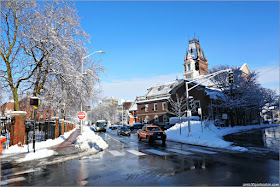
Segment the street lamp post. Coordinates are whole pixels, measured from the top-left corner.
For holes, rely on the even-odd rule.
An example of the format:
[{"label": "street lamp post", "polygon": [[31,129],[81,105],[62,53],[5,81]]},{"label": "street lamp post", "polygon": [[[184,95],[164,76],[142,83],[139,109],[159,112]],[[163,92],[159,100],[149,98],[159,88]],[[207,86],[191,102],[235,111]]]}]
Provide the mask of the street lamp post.
[{"label": "street lamp post", "polygon": [[[96,51],[84,57],[82,57],[81,68],[81,76],[83,76],[83,61],[86,57],[87,58],[96,53],[106,53],[102,51]],[[82,135],[83,129],[82,118],[80,121],[80,126],[81,132],[80,132]],[[81,97],[81,111],[83,111],[82,98],[82,94]]]}]

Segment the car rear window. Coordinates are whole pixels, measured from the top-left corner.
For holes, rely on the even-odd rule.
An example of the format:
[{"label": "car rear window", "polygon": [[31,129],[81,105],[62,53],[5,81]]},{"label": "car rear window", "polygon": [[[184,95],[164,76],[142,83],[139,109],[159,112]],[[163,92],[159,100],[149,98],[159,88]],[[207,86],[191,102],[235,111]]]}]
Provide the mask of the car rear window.
[{"label": "car rear window", "polygon": [[150,131],[160,131],[160,128],[158,127],[147,127],[147,130]]}]

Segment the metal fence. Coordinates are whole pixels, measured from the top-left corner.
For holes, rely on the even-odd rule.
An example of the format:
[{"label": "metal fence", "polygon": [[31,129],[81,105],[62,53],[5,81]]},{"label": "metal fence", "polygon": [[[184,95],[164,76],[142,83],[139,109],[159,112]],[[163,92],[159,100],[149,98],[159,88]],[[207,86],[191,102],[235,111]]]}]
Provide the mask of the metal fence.
[{"label": "metal fence", "polygon": [[[40,120],[42,121],[36,121],[35,130],[35,142],[38,142],[45,141],[48,139],[55,139],[55,121],[43,120],[45,121]],[[6,149],[8,149],[10,142],[10,137],[11,123],[13,123],[12,118],[4,117],[6,116],[2,117],[0,115],[0,135],[5,136],[6,138]],[[34,120],[26,120],[25,123],[26,128],[25,129],[25,143],[27,144],[33,142],[34,122]],[[62,133],[62,129],[66,130],[66,126],[64,122],[64,129],[59,121],[58,131],[58,135],[59,137]]]},{"label": "metal fence", "polygon": [[[35,127],[35,142],[46,141],[44,140],[51,139],[55,139],[55,121],[37,121]],[[33,120],[27,120],[26,123],[26,131],[28,139],[26,140],[29,142],[33,142],[34,122]],[[58,134],[61,135],[61,133]],[[60,125],[61,127],[61,124]]]}]

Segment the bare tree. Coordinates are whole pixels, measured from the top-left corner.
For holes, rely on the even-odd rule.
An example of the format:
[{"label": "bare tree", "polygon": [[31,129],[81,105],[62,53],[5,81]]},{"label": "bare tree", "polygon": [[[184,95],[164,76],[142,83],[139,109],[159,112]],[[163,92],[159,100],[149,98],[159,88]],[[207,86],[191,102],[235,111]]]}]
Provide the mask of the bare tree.
[{"label": "bare tree", "polygon": [[31,0],[29,1],[24,0],[20,1],[1,1],[1,33],[5,33],[1,37],[0,41],[1,45],[0,50],[1,56],[4,61],[3,68],[0,72],[0,76],[6,87],[10,88],[13,94],[15,104],[14,106],[15,110],[19,110],[18,103],[18,90],[24,91],[32,89],[32,95],[40,94],[44,98],[49,98],[58,105],[63,106],[70,102],[75,105],[82,102],[86,102],[96,95],[97,91],[94,87],[99,80],[99,72],[103,71],[103,67],[96,62],[89,58],[84,61],[84,74],[80,71],[83,58],[88,52],[84,42],[89,42],[89,35],[84,32],[80,25],[80,19],[74,4],[68,1],[44,1],[39,4]]},{"label": "bare tree", "polygon": [[180,136],[181,134],[181,117],[186,114],[187,110],[187,105],[186,98],[183,96],[179,97],[177,93],[176,96],[177,97],[173,99],[172,97],[168,100],[169,102],[170,107],[168,107],[167,112],[176,116],[177,117],[179,117],[180,121]]},{"label": "bare tree", "polygon": [[[258,76],[257,72],[251,72],[250,74],[246,74],[238,68],[232,67],[234,75],[234,82],[229,84],[228,77],[228,73],[223,73],[216,76],[212,79],[216,86],[216,87],[220,89],[222,94],[217,96],[219,100],[213,105],[221,111],[229,114],[230,121],[231,125],[243,124],[247,124],[247,121],[251,121],[253,120],[252,116],[253,114],[258,115],[258,120],[260,123],[259,113],[264,105],[264,104],[273,100],[275,93],[269,89],[263,87],[259,84],[257,80]],[[216,66],[211,69],[210,72],[213,72],[229,68],[229,66]],[[251,117],[252,119],[247,119]]]},{"label": "bare tree", "polygon": [[22,34],[26,28],[27,24],[32,22],[34,19],[33,13],[37,5],[34,1],[22,1],[1,1],[1,7],[0,11],[1,15],[1,27],[0,34],[1,32],[0,45],[0,52],[3,63],[1,61],[1,66],[0,77],[4,87],[9,87],[12,92],[14,100],[14,110],[19,110],[18,101],[18,90],[22,84],[33,76],[40,63],[36,63],[30,62],[28,58],[24,54],[23,48],[26,38],[22,37]]}]

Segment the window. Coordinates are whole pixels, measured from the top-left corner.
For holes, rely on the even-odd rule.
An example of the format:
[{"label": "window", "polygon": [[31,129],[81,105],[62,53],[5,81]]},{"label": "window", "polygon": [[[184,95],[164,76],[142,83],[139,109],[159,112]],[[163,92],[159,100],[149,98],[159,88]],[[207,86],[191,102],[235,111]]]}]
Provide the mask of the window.
[{"label": "window", "polygon": [[155,123],[159,123],[159,119],[157,115],[155,115],[154,120]]},{"label": "window", "polygon": [[156,102],[154,105],[154,111],[157,111],[158,109],[158,104]]},{"label": "window", "polygon": [[145,119],[145,123],[149,123],[150,120],[148,116],[146,116]]},{"label": "window", "polygon": [[165,110],[166,110],[166,102],[163,102],[162,105],[162,109]]},{"label": "window", "polygon": [[187,68],[188,66],[187,71],[190,71],[191,70],[190,65],[189,63],[188,65]]},{"label": "window", "polygon": [[167,122],[167,115],[163,115],[163,122]]},{"label": "window", "polygon": [[148,104],[145,104],[145,112],[148,112]]}]

